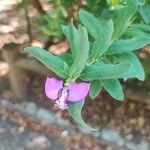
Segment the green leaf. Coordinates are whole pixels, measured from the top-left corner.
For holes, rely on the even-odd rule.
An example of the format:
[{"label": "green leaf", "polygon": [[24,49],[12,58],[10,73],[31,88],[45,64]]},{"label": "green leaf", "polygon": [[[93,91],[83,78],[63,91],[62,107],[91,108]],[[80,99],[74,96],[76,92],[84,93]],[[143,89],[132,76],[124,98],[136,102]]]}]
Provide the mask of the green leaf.
[{"label": "green leaf", "polygon": [[86,124],[83,120],[81,114],[82,109],[84,105],[84,100],[81,101],[76,103],[74,103],[70,104],[68,108],[68,112],[77,123],[83,127],[89,130],[93,130],[92,131],[94,130],[95,131],[99,129],[95,129]]},{"label": "green leaf", "polygon": [[58,57],[65,62],[70,66],[73,64],[73,59],[72,55],[68,53],[63,53],[65,54],[60,54]]},{"label": "green leaf", "polygon": [[145,4],[145,0],[138,0],[138,4],[140,5],[144,5]]},{"label": "green leaf", "polygon": [[142,24],[138,23],[137,24],[133,24],[129,27],[131,27],[135,28],[140,29],[146,32],[150,32],[150,25],[146,24]]},{"label": "green leaf", "polygon": [[138,37],[140,38],[136,38],[121,40],[119,40],[115,42],[111,45],[106,53],[107,54],[111,54],[109,55],[116,54],[127,53],[132,51],[140,49],[144,47],[150,43],[150,39],[146,38]]},{"label": "green leaf", "polygon": [[[148,34],[147,30],[145,33],[143,29],[141,29],[134,27],[129,27],[125,33],[125,35],[131,37],[144,38],[150,39],[150,34]],[[145,30],[146,30],[146,29],[145,28]]]},{"label": "green leaf", "polygon": [[101,80],[101,82],[106,91],[114,98],[117,100],[122,101],[124,98],[123,89],[122,91],[122,86],[120,84],[119,80],[115,79],[110,79],[106,80]]},{"label": "green leaf", "polygon": [[101,32],[97,33],[99,36],[94,43],[93,48],[91,52],[92,52],[91,57],[95,59],[96,59],[103,55],[107,50],[111,44],[112,40],[113,28],[113,24],[112,20],[101,20]]},{"label": "green leaf", "polygon": [[106,64],[92,65],[85,68],[82,73],[80,77],[83,80],[87,81],[103,79],[109,79],[116,78],[122,75],[131,69],[131,64],[127,62],[122,62],[120,63],[115,65],[111,64]]},{"label": "green leaf", "polygon": [[69,77],[68,76],[69,66],[62,60],[55,56],[49,52],[41,48],[36,46],[31,46],[33,47],[26,47],[24,50],[29,53],[37,59],[47,67],[47,68],[51,70],[60,77],[65,78]]},{"label": "green leaf", "polygon": [[64,33],[69,42],[71,48],[72,54],[74,59],[76,59],[76,58],[78,55],[79,44],[80,42],[79,35],[78,31],[73,24],[73,20],[69,26],[62,26],[63,33]]},{"label": "green leaf", "polygon": [[82,23],[87,29],[89,33],[96,41],[94,43],[91,56],[92,59],[96,59],[102,55],[108,48],[110,46],[113,32],[113,22],[110,18],[109,20],[99,19],[99,20],[93,16],[93,15],[86,11],[82,10],[79,13],[79,18]]},{"label": "green leaf", "polygon": [[[133,24],[133,25],[129,27],[125,33],[126,36],[133,37],[142,38],[146,38],[150,40],[150,25],[140,24]],[[149,43],[150,45],[150,42]]]},{"label": "green leaf", "polygon": [[92,80],[90,83],[90,88],[89,95],[91,98],[92,99],[96,98],[98,96],[102,89],[102,85],[100,81],[101,80]]},{"label": "green leaf", "polygon": [[102,30],[99,22],[92,14],[84,10],[80,10],[79,13],[79,18],[82,23],[87,29],[91,36],[95,39],[99,38],[99,34],[101,31]]},{"label": "green leaf", "polygon": [[70,31],[69,30],[70,26],[62,25],[61,24],[62,31],[64,35],[65,35],[69,42],[70,42]]},{"label": "green leaf", "polygon": [[127,5],[125,6],[118,7],[116,10],[116,14],[114,18],[113,19],[115,26],[115,28],[113,38],[115,40],[117,39],[124,33],[128,26],[130,22],[130,21],[135,13],[136,13],[138,6],[138,0],[127,0]]},{"label": "green leaf", "polygon": [[79,26],[78,32],[79,34],[79,50],[78,48],[76,59],[75,57],[74,62],[70,69],[69,74],[70,78],[72,79],[76,79],[78,76],[79,78],[79,76],[87,62],[87,61],[89,54],[89,43],[88,36],[86,28],[82,27],[84,26]]},{"label": "green leaf", "polygon": [[140,6],[138,12],[139,10],[139,13],[141,16],[143,20],[146,24],[149,24],[150,22],[150,6],[146,5],[142,5],[144,6]]},{"label": "green leaf", "polygon": [[130,52],[131,53],[124,54],[120,54],[116,55],[116,57],[119,63],[120,62],[127,61],[132,64],[133,67],[127,72],[119,77],[124,78],[124,80],[128,80],[126,79],[131,78],[137,77],[136,78],[142,81],[144,81],[145,77],[145,75],[143,67],[136,55],[134,53]]}]

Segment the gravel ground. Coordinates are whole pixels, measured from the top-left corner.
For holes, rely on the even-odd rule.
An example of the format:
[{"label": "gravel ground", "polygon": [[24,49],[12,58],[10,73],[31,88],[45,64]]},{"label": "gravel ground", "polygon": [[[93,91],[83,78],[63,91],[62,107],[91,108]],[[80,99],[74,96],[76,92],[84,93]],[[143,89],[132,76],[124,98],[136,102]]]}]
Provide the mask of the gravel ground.
[{"label": "gravel ground", "polygon": [[[117,130],[109,128],[103,128],[103,129],[96,132],[90,132],[87,130],[80,127],[75,126],[72,124],[66,119],[61,118],[52,112],[48,110],[43,108],[32,102],[12,103],[9,101],[0,99],[0,115],[4,116],[10,120],[11,121],[20,125],[20,129],[14,131],[19,131],[24,132],[24,128],[31,129],[35,131],[35,133],[44,133],[49,136],[49,135],[53,135],[53,137],[59,141],[63,142],[66,150],[121,150],[149,150],[149,143],[150,145],[148,138],[146,139],[138,139],[138,141],[133,140],[132,134],[130,134],[126,137],[123,137],[121,133]],[[36,144],[42,145],[43,144],[39,144],[42,138],[39,140],[33,140],[32,144],[36,146]],[[30,138],[26,135],[27,139],[32,139],[30,136]],[[44,143],[47,143],[45,139],[45,141],[43,140]],[[47,146],[49,145],[51,144],[47,144]],[[61,150],[60,148],[57,150]],[[57,147],[57,144],[52,145],[56,145]],[[41,147],[40,150],[42,150]]]},{"label": "gravel ground", "polygon": [[10,122],[3,117],[0,117],[0,150],[51,150],[61,150],[65,149],[62,147],[64,147],[61,141],[52,137],[49,137],[45,135],[41,134],[37,132],[32,131],[31,129],[27,129],[22,126],[20,126],[16,124]]}]

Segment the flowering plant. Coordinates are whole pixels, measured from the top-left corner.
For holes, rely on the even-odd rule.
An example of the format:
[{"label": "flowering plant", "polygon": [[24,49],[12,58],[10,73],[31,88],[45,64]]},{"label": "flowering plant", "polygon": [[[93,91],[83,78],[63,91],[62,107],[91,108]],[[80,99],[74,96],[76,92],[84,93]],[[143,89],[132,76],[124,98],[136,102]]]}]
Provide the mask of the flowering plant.
[{"label": "flowering plant", "polygon": [[[136,78],[143,81],[145,77],[143,68],[139,60],[136,55],[133,51],[137,50],[142,48],[150,43],[150,26],[143,24],[137,24],[131,23],[134,15],[137,11],[139,2],[138,0],[126,0],[126,3],[120,3],[123,1],[112,1],[113,7],[115,8],[108,10],[108,9],[103,12],[99,18],[94,17],[92,14],[84,10],[79,10],[79,19],[82,25],[79,24],[77,29],[74,24],[72,20],[70,25],[62,26],[62,30],[64,34],[68,40],[70,46],[71,52],[66,53],[56,56],[47,51],[46,51],[39,47],[34,46],[25,48],[25,51],[29,52],[33,56],[43,63],[46,67],[52,71],[62,79],[60,80],[54,77],[47,77],[45,88],[45,92],[48,97],[55,102],[55,106],[62,110],[67,109],[70,115],[81,125],[90,129],[93,129],[85,123],[82,119],[81,115],[81,111],[85,101],[87,94],[93,99],[97,97],[102,89],[103,88],[114,98],[117,100],[122,101],[124,98],[122,87],[119,80],[121,79],[126,80],[130,78]],[[79,83],[76,83],[77,79],[80,79]]]}]

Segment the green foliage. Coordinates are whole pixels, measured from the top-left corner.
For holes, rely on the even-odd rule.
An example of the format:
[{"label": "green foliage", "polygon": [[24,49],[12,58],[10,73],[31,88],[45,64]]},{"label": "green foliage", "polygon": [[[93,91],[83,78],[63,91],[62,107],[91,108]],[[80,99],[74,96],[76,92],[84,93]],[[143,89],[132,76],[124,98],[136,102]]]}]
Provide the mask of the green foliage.
[{"label": "green foliage", "polygon": [[143,67],[140,62],[136,55],[132,52],[129,53],[116,55],[117,59],[118,57],[117,61],[120,62],[128,61],[131,65],[132,63],[132,68],[126,73],[121,76],[122,79],[123,77],[125,81],[126,80],[129,78],[136,78],[142,81],[144,81],[145,77],[145,75]]},{"label": "green foliage", "polygon": [[122,39],[116,41],[111,45],[106,53],[111,55],[114,54],[118,54],[127,53],[132,51],[137,50],[141,48],[142,48],[150,43],[150,39],[149,38],[137,37],[139,38],[125,39],[122,40]]},{"label": "green foliage", "polygon": [[73,0],[70,0],[66,2],[65,0],[48,0],[49,7],[51,7],[51,8],[46,14],[42,14],[37,17],[34,22],[35,26],[36,26],[37,30],[41,31],[45,36],[49,36],[58,37],[60,38],[62,36],[62,32],[61,27],[60,25],[65,23],[68,16],[67,8],[68,9],[73,6],[77,3]]},{"label": "green foliage", "polygon": [[68,1],[64,0],[47,0],[49,4],[54,6],[54,8],[56,8],[60,6],[66,8],[64,9],[69,9],[70,8],[76,4],[76,1],[74,0],[66,0]]},{"label": "green foliage", "polygon": [[123,89],[122,91],[122,86],[120,84],[119,80],[115,79],[109,79],[105,80],[101,80],[101,82],[106,91],[114,98],[117,100],[122,101],[124,98]]},{"label": "green foliage", "polygon": [[113,28],[113,23],[111,19],[107,20],[99,19],[99,20],[89,13],[89,12],[82,10],[79,13],[79,18],[82,23],[87,29],[88,30],[90,35],[94,38],[95,42],[94,41],[93,46],[90,57],[91,57],[91,61],[93,61],[100,57],[106,51],[110,45],[112,40]]},{"label": "green foliage", "polygon": [[137,28],[149,33],[150,33],[150,25],[144,24],[133,24],[131,27]]},{"label": "green foliage", "polygon": [[132,18],[136,12],[138,7],[138,0],[127,0],[127,5],[123,6],[117,6],[119,7],[114,10],[115,16],[113,19],[115,28],[114,29],[113,39],[115,40],[119,38],[125,31],[129,25]]},{"label": "green foliage", "polygon": [[100,31],[99,36],[96,40],[95,38],[95,41],[93,45],[93,48],[91,56],[91,58],[95,60],[96,59],[103,55],[107,50],[111,44],[112,40],[113,28],[113,24],[112,20],[101,20],[101,22],[100,23],[102,28],[101,29],[101,33]]},{"label": "green foliage", "polygon": [[149,6],[145,5],[144,6],[140,6],[138,12],[139,10],[139,13],[142,19],[146,24],[150,24],[150,4]]},{"label": "green foliage", "polygon": [[49,69],[51,70],[59,76],[63,78],[67,78],[68,76],[69,67],[66,62],[65,62],[52,54],[49,52],[48,52],[41,48],[36,46],[31,46],[33,47],[27,47],[26,46],[25,51],[29,53],[36,58],[42,63]]},{"label": "green foliage", "polygon": [[139,38],[143,37],[141,38],[145,38],[150,39],[150,34],[148,30],[147,26],[140,26],[142,27],[138,26],[140,27],[132,26],[130,27],[126,30],[125,35],[129,37]]},{"label": "green foliage", "polygon": [[86,129],[94,131],[98,129],[95,129],[87,125],[83,120],[81,116],[81,112],[84,105],[84,100],[81,101],[76,103],[74,103],[70,104],[68,110],[69,113],[76,122],[80,125],[86,128]]},{"label": "green foliage", "polygon": [[[68,53],[57,56],[55,56],[38,47],[29,47],[25,49],[28,52],[35,57],[60,77],[65,78],[67,83],[73,82],[78,78],[84,81],[90,81],[90,89],[89,94],[92,99],[96,98],[99,94],[103,87],[114,99],[121,101],[124,99],[124,95],[119,79],[126,80],[130,78],[136,78],[143,81],[145,77],[144,71],[142,65],[139,60],[134,51],[142,48],[150,43],[150,27],[147,16],[147,10],[148,9],[144,10],[145,6],[141,7],[139,10],[142,20],[134,21],[134,18],[137,12],[139,3],[141,5],[143,4],[143,0],[107,0],[108,6],[106,2],[99,0],[92,0],[94,1],[87,0],[87,3],[84,7],[94,13],[92,14],[83,9],[79,11],[79,19],[82,24],[82,26],[76,22],[77,26],[76,28],[72,20],[69,25],[62,26],[62,30],[67,39],[71,49],[71,53]],[[91,130],[93,129],[87,125],[83,120],[81,116],[81,111],[84,104],[83,100],[77,103],[73,103],[69,104],[68,112],[73,118],[77,122],[81,125]],[[77,2],[70,1],[68,5],[64,3],[64,0],[61,2],[58,0],[55,2],[57,6],[64,4],[63,9],[64,7],[68,8],[74,6]],[[91,9],[89,5],[93,3],[95,4]],[[99,8],[100,3],[101,5],[103,9]],[[51,0],[50,3],[55,3]],[[99,9],[97,10],[96,3]],[[93,14],[96,14],[96,18]]]},{"label": "green foliage", "polygon": [[139,5],[144,5],[146,0],[138,0]]},{"label": "green foliage", "polygon": [[60,23],[61,25],[64,21],[63,18],[64,17],[59,15],[61,14],[54,12],[50,12],[52,13],[42,14],[35,19],[34,22],[35,27],[40,31],[46,36],[48,37],[49,36],[60,37],[62,32],[61,29]]},{"label": "green foliage", "polygon": [[79,29],[75,31],[77,32],[76,35],[78,36],[74,36],[78,39],[73,39],[79,43],[75,43],[77,44],[73,46],[76,47],[78,47],[78,49],[73,49],[72,52],[73,53],[75,54],[74,61],[73,65],[70,67],[69,76],[70,76],[69,80],[74,80],[80,76],[80,74],[84,68],[85,64],[86,65],[89,54],[89,43],[88,36],[86,28],[82,27],[84,26],[79,26]]},{"label": "green foliage", "polygon": [[82,80],[89,81],[99,79],[110,79],[119,77],[124,74],[132,68],[131,64],[126,61],[125,61],[123,62],[122,62],[118,64],[114,65],[115,64],[99,64],[91,65],[85,68],[82,73],[80,77]]},{"label": "green foliage", "polygon": [[100,93],[102,89],[102,85],[100,81],[101,80],[92,80],[90,83],[90,88],[89,95],[91,99],[93,99],[97,97]]},{"label": "green foliage", "polygon": [[100,15],[104,9],[105,8],[107,8],[107,1],[105,0],[86,0],[86,5],[84,5],[84,9],[90,12],[96,16],[100,16]]},{"label": "green foliage", "polygon": [[71,66],[73,63],[73,59],[72,55],[68,53],[63,53],[65,54],[60,54],[58,57],[68,64],[68,66]]},{"label": "green foliage", "polygon": [[80,36],[79,38],[79,33],[75,26],[74,27],[73,20],[70,25],[71,26],[62,26],[63,33],[64,33],[69,42],[71,48],[72,54],[74,58],[75,60],[78,54],[79,46],[80,39],[79,41]]},{"label": "green foliage", "polygon": [[79,13],[79,18],[82,23],[87,29],[90,35],[95,39],[99,38],[99,33],[101,33],[102,29],[102,27],[101,27],[99,22],[93,15],[88,12],[84,10],[81,10]]}]

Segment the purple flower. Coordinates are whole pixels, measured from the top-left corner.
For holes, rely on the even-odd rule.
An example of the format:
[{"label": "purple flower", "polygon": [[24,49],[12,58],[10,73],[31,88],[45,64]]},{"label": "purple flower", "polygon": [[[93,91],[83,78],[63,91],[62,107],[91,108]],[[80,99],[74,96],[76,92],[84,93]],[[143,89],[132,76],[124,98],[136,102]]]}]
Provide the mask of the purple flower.
[{"label": "purple flower", "polygon": [[51,78],[47,77],[47,79],[45,85],[45,92],[47,97],[55,101],[55,106],[62,110],[65,110],[70,102],[77,102],[83,100],[84,100],[88,93],[90,85],[87,83],[86,82],[76,83],[75,82],[67,85],[63,85],[63,81],[61,80],[59,80],[53,77]]}]

